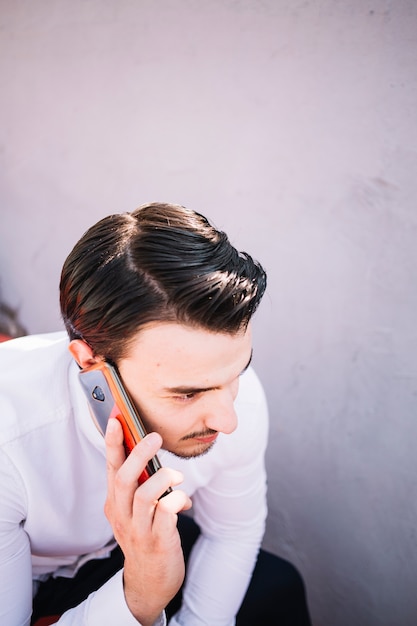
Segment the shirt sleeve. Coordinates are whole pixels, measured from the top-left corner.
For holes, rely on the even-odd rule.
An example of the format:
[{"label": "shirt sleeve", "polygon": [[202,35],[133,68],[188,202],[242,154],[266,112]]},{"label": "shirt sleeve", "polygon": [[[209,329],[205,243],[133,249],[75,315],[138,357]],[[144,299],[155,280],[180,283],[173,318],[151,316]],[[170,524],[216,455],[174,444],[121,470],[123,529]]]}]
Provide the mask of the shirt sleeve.
[{"label": "shirt sleeve", "polygon": [[[32,564],[29,538],[24,530],[23,523],[26,515],[25,506],[25,491],[17,473],[7,455],[0,453],[1,492],[0,508],[0,623],[9,626],[30,626],[32,607]],[[121,570],[82,603],[63,614],[56,624],[60,626],[129,626],[141,626],[130,611],[125,600],[123,585],[123,571]],[[161,614],[154,626],[166,626],[165,614]]]},{"label": "shirt sleeve", "polygon": [[268,427],[268,415],[266,401],[260,384],[252,371],[249,376],[251,396],[250,400],[242,402],[236,407],[240,426],[234,434],[226,436],[231,439],[223,451],[230,454],[228,460],[209,483],[194,494],[193,499],[194,516],[201,529],[201,533],[193,549],[188,566],[181,610],[169,621],[170,626],[234,626],[235,618],[249,584],[263,536],[267,511],[266,500],[266,476],[264,460]]},{"label": "shirt sleeve", "polygon": [[[64,613],[56,624],[60,626],[116,626],[140,626],[140,622],[136,620],[128,608],[124,598],[123,583],[123,571],[121,570],[95,592],[89,595],[87,599],[76,607]],[[165,612],[161,614],[153,626],[166,626]]]},{"label": "shirt sleeve", "polygon": [[23,521],[26,514],[24,489],[14,472],[13,466],[7,456],[1,453],[0,458],[1,491],[0,498],[0,623],[12,626],[29,626],[32,609],[32,574],[30,544],[29,539],[23,528]]}]

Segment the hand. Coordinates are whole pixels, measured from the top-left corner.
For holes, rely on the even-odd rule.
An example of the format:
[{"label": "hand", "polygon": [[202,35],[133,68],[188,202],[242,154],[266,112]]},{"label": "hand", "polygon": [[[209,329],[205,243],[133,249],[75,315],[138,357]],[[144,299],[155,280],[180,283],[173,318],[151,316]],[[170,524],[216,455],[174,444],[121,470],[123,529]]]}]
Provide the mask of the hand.
[{"label": "hand", "polygon": [[146,464],[158,451],[163,442],[159,434],[151,433],[138,443],[126,459],[124,450],[122,428],[117,419],[111,418],[108,424],[106,435],[108,490],[105,506],[105,513],[113,529],[115,537],[125,555],[124,574],[124,589],[126,601],[131,612],[143,626],[151,626],[168,603],[178,591],[184,579],[185,571],[184,559],[177,527],[177,514],[182,510],[190,508],[192,502],[182,490],[175,490],[158,500],[169,487],[179,485],[183,478],[180,472],[166,468],[161,469],[144,483],[138,487],[138,477],[142,472]]}]

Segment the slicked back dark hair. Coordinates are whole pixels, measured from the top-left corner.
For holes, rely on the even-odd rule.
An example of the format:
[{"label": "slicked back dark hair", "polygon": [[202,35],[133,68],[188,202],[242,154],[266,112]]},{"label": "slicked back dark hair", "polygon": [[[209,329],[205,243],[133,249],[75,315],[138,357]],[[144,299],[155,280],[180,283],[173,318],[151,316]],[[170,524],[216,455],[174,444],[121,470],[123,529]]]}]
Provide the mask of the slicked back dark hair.
[{"label": "slicked back dark hair", "polygon": [[266,275],[261,265],[244,252],[238,252],[231,244],[226,234],[214,228],[204,216],[181,206],[170,204],[150,203],[130,213],[110,215],[91,227],[75,246],[64,263],[60,284],[61,313],[70,339],[82,338],[93,348],[95,354],[116,362],[127,355],[131,340],[144,325],[153,322],[177,322],[215,332],[236,333],[245,328],[259,304],[266,287]]}]

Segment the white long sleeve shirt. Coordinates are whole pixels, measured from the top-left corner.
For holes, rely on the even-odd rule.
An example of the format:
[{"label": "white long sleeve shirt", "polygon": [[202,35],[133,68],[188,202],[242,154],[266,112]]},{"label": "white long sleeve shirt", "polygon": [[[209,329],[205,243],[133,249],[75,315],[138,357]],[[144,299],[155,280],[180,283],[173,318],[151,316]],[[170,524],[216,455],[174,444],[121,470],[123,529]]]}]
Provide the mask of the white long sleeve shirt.
[{"label": "white long sleeve shirt", "polygon": [[[78,368],[68,351],[68,338],[64,332],[19,338],[0,345],[0,622],[8,626],[29,626],[32,607],[32,595],[37,583],[50,575],[72,576],[86,560],[106,556],[115,544],[111,528],[103,512],[106,493],[106,471],[104,439],[94,425],[78,377]],[[215,446],[207,455],[191,459],[181,459],[162,449],[159,455],[162,464],[182,471],[185,479],[181,486],[193,500],[194,516],[202,531],[188,563],[182,608],[170,621],[170,626],[232,626],[249,582],[263,535],[266,515],[266,481],[264,461],[268,424],[267,409],[263,390],[253,370],[249,368],[241,377],[239,393],[235,403],[239,427],[230,435],[220,434]],[[78,606],[63,614],[57,623],[63,626],[139,626],[125,603],[122,576],[120,572]]]}]

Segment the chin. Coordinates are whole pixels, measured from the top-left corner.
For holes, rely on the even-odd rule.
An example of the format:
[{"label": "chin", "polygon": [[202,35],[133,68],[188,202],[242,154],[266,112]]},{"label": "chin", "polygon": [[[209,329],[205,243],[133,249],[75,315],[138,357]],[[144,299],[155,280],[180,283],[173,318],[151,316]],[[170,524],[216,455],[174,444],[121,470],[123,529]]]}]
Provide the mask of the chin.
[{"label": "chin", "polygon": [[215,442],[207,444],[201,444],[196,446],[192,449],[188,450],[183,450],[179,449],[170,451],[176,456],[184,459],[188,459],[197,458],[203,456],[209,452],[214,446]]}]

